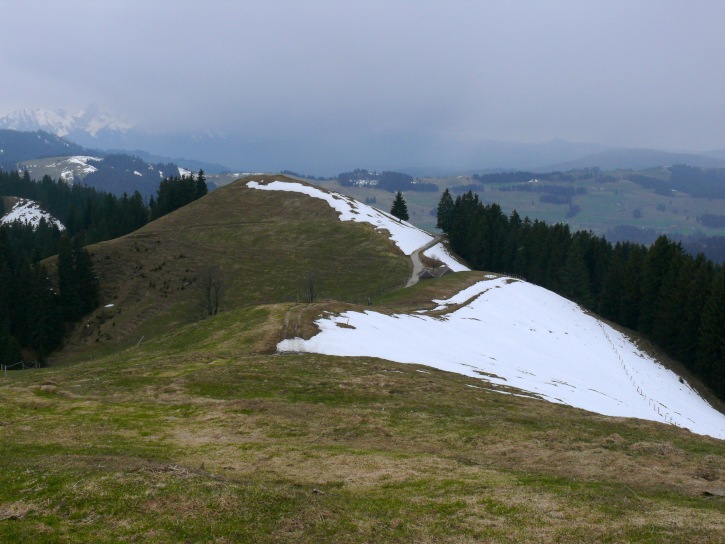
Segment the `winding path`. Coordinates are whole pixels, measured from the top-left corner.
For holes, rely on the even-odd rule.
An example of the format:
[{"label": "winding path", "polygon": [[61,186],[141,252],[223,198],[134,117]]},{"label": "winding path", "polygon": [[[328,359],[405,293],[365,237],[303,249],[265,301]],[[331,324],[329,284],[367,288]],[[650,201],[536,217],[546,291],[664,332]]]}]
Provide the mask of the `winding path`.
[{"label": "winding path", "polygon": [[419,275],[422,271],[424,267],[420,259],[420,253],[432,247],[444,239],[442,235],[436,235],[432,241],[415,250],[410,256],[413,266],[412,275],[405,287],[409,287],[416,284],[419,280]]}]

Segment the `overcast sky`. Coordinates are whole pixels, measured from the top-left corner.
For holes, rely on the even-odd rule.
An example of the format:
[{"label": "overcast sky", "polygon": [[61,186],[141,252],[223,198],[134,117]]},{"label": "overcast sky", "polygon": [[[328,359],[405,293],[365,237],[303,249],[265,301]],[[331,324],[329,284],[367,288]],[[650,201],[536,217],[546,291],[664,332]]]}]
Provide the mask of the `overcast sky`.
[{"label": "overcast sky", "polygon": [[458,1],[393,0],[369,1],[331,0],[200,1],[158,0],[0,0],[3,17],[0,57],[5,78],[0,98],[0,115],[27,108],[79,110],[93,103],[152,132],[190,132],[241,133],[256,141],[304,142],[322,150],[327,145],[362,145],[378,137],[384,142],[410,133],[416,140],[470,146],[487,139],[537,143],[559,138],[571,141],[689,151],[725,148],[725,34],[725,1],[614,0]]}]

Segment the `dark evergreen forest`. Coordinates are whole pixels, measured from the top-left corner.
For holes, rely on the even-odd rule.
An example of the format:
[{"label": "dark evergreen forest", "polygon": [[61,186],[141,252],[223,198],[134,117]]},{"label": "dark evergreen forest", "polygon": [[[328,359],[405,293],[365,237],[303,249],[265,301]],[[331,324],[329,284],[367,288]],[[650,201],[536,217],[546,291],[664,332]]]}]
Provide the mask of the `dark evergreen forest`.
[{"label": "dark evergreen forest", "polygon": [[477,269],[517,275],[570,299],[608,319],[644,334],[671,356],[681,362],[710,387],[719,398],[725,399],[725,269],[712,263],[701,254],[693,257],[685,252],[681,244],[661,235],[650,247],[630,242],[612,244],[588,231],[571,232],[567,224],[550,225],[538,220],[522,219],[515,210],[507,217],[497,204],[484,205],[471,191],[454,199],[446,189],[441,198],[437,210],[438,226],[448,235],[452,249]]},{"label": "dark evergreen forest", "polygon": [[[203,170],[197,176],[167,178],[161,181],[155,197],[146,204],[138,192],[120,197],[78,184],[71,185],[45,177],[39,182],[32,181],[27,173],[21,175],[16,171],[0,172],[0,195],[20,197],[35,200],[66,226],[64,232],[42,220],[36,229],[19,222],[0,226],[0,364],[9,365],[20,361],[22,349],[34,352],[41,362],[51,352],[60,347],[68,328],[98,306],[98,284],[91,257],[83,246],[127,234],[207,193],[207,187]],[[57,290],[51,283],[48,271],[40,260],[57,254]]]}]

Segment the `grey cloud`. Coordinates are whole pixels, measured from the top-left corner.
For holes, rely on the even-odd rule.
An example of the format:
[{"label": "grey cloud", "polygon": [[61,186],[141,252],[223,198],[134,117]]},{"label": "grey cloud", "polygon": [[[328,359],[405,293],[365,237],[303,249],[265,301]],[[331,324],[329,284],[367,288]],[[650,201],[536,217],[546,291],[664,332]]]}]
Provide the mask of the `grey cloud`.
[{"label": "grey cloud", "polygon": [[725,6],[714,2],[638,1],[459,1],[443,2],[399,0],[361,2],[272,0],[267,2],[75,1],[31,1],[1,3],[6,19],[12,22],[0,38],[3,66],[17,84],[0,96],[0,115],[21,107],[80,108],[92,102],[123,116],[135,119],[150,132],[219,132],[244,134],[250,142],[278,146],[277,155],[317,154],[333,148],[355,160],[363,151],[410,154],[412,149],[471,148],[489,139],[536,142],[560,138],[611,145],[696,150],[725,147],[723,95],[725,74],[718,68],[725,51],[720,28]]}]

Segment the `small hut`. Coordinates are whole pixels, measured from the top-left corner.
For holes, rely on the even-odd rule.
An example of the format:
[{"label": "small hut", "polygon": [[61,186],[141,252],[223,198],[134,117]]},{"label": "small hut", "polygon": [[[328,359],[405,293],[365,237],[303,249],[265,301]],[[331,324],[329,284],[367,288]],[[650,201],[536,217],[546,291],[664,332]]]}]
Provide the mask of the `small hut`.
[{"label": "small hut", "polygon": [[434,268],[425,268],[417,275],[420,280],[426,279],[439,278],[453,271],[446,265],[441,265]]}]

